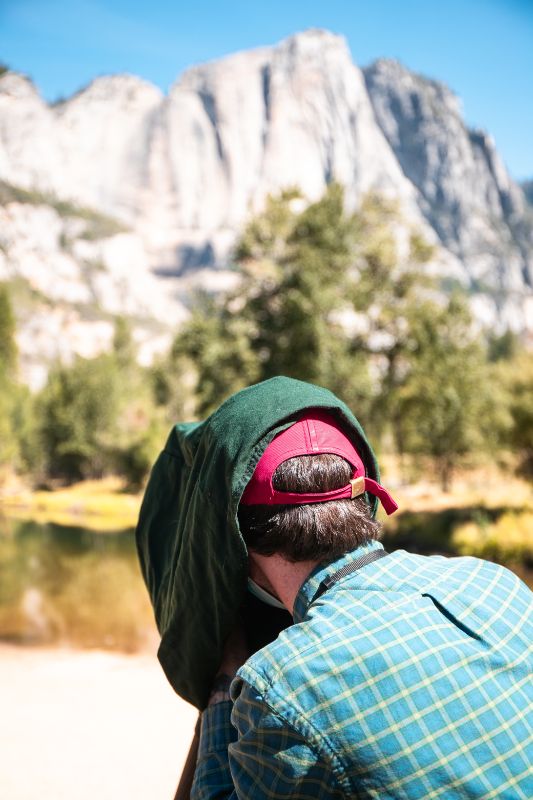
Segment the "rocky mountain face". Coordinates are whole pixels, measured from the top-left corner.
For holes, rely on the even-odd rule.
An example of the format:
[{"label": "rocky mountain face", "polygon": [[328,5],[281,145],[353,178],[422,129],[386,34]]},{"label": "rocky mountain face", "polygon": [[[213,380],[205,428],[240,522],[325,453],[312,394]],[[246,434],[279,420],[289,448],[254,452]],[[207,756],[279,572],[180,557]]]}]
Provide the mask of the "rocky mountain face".
[{"label": "rocky mountain face", "polygon": [[46,378],[48,365],[57,359],[68,361],[74,352],[89,357],[109,348],[113,337],[115,315],[126,315],[135,322],[135,334],[141,360],[148,364],[156,352],[167,349],[170,339],[168,326],[157,321],[159,317],[178,324],[187,313],[177,300],[169,298],[162,283],[151,273],[147,254],[141,237],[117,224],[115,220],[95,212],[35,191],[14,190],[8,183],[0,184],[0,280],[7,280],[19,322],[18,343],[22,358],[23,374],[30,384],[38,388]]},{"label": "rocky mountain face", "polygon": [[471,288],[491,293],[498,310],[503,311],[510,295],[519,296],[533,284],[533,226],[523,191],[510,178],[489,135],[482,131],[469,129],[464,124],[458,99],[445,85],[408,72],[406,68],[394,61],[380,60],[364,71],[366,83],[377,120],[396,156],[405,175],[417,189],[420,207],[424,216],[436,232],[441,243],[460,260]]},{"label": "rocky mountain face", "polygon": [[526,199],[530,206],[533,206],[533,180],[526,180],[520,184],[523,191]]},{"label": "rocky mountain face", "polygon": [[261,208],[265,195],[296,184],[310,201],[319,197],[332,178],[344,183],[348,206],[355,207],[366,192],[375,191],[398,201],[407,225],[417,225],[437,247],[435,267],[450,282],[458,281],[471,291],[476,312],[486,323],[533,328],[533,217],[521,189],[511,181],[488,134],[465,127],[458,99],[442,84],[414,74],[396,62],[380,60],[363,71],[354,64],[344,39],[324,31],[311,31],[288,38],[276,46],[241,53],[187,70],[167,94],[137,77],[122,75],[99,78],[68,100],[51,107],[43,101],[29,80],[10,71],[0,77],[0,178],[4,188],[0,219],[0,279],[24,281],[40,300],[85,324],[81,340],[91,340],[90,325],[100,326],[111,313],[126,313],[137,318],[139,338],[146,340],[179,323],[186,313],[182,303],[191,285],[202,281],[215,288],[232,278],[226,270],[233,243],[248,216]]}]

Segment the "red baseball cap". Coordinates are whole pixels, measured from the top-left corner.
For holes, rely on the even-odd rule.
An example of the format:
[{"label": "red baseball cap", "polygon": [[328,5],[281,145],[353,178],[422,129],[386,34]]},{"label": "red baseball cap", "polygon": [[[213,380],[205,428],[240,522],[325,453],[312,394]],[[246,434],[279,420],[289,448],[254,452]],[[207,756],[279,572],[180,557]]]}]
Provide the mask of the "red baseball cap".
[{"label": "red baseball cap", "polygon": [[[294,505],[323,502],[333,500],[355,497],[368,492],[378,497],[388,515],[395,512],[398,506],[386,489],[376,481],[366,476],[364,463],[354,445],[332,415],[319,409],[310,409],[305,412],[296,423],[277,435],[267,447],[257,465],[252,477],[246,487],[241,500],[242,505]],[[272,477],[277,467],[286,460],[296,456],[319,454],[324,453],[336,454],[346,459],[354,469],[353,477],[346,486],[331,491],[302,493],[279,491],[272,486]]]}]

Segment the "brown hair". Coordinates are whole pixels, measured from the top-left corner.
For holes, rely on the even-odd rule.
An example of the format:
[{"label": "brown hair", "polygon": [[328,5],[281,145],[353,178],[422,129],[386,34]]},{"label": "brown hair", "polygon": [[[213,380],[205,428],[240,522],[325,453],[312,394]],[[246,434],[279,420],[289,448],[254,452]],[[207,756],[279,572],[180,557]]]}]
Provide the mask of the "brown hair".
[{"label": "brown hair", "polygon": [[[355,498],[300,505],[271,505],[239,506],[238,517],[241,532],[248,548],[256,553],[269,556],[278,553],[293,562],[312,560],[334,559],[378,537],[382,526],[372,519],[368,505],[362,498]],[[353,469],[344,458],[331,454],[321,454],[294,457],[280,464],[274,473],[272,481],[275,488],[281,491],[302,492],[314,492],[327,491],[345,486],[352,479]]]}]

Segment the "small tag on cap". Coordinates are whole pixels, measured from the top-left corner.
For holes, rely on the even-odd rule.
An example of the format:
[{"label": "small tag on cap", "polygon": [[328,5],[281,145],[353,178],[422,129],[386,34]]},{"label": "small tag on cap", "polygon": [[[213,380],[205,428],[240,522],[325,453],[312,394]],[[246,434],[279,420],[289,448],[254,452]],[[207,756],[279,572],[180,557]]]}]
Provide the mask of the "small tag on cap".
[{"label": "small tag on cap", "polygon": [[365,480],[364,476],[361,476],[351,480],[350,483],[352,488],[351,495],[351,499],[364,493],[365,491]]}]

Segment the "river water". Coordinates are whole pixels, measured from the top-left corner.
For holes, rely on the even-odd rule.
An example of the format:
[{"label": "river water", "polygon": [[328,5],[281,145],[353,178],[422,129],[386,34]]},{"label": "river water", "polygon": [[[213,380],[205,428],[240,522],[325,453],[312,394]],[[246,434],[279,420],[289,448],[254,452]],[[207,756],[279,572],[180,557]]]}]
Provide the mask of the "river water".
[{"label": "river water", "polygon": [[132,652],[145,648],[155,635],[152,611],[137,561],[133,530],[104,533],[91,531],[83,528],[4,519],[0,520],[0,640],[23,644],[66,644],[76,646],[116,649]]},{"label": "river water", "polygon": [[[95,532],[82,528],[0,518],[0,640],[20,644],[60,644],[85,648],[95,648],[133,652],[153,648],[158,639],[148,594],[141,576],[136,553],[133,529],[116,532]],[[412,518],[406,520],[406,530],[398,529],[393,536],[385,536],[384,543],[389,551],[401,546],[415,552],[453,554],[447,524],[443,525],[441,517],[431,520]],[[533,588],[533,570],[516,564],[517,573]]]}]

